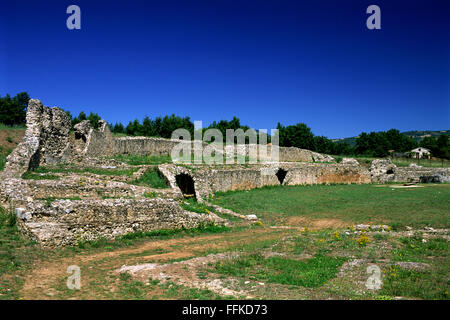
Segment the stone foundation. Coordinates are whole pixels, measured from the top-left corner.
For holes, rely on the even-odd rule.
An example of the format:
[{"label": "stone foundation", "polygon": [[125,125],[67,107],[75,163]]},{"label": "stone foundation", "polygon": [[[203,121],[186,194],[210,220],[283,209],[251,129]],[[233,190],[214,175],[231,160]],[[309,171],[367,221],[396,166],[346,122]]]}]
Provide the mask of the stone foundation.
[{"label": "stone foundation", "polygon": [[64,200],[53,201],[49,207],[44,201],[29,202],[25,208],[16,209],[19,216],[17,222],[20,230],[43,246],[53,246],[75,245],[80,241],[96,240],[101,238],[112,239],[134,232],[142,232],[166,229],[196,228],[201,224],[205,225],[213,223],[222,224],[226,221],[214,215],[200,214],[186,211],[180,208],[176,201],[169,199],[143,199],[139,200],[127,199],[109,199],[107,200],[80,200],[76,201]]}]

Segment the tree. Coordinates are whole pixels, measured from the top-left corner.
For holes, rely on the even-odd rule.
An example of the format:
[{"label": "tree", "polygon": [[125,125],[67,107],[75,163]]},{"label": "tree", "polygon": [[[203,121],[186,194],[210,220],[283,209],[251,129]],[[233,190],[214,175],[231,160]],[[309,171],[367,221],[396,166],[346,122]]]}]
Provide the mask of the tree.
[{"label": "tree", "polygon": [[88,115],[87,120],[89,120],[91,124],[94,129],[98,129],[99,125],[99,120],[101,120],[101,117],[96,113],[94,113],[90,112],[89,117]]},{"label": "tree", "polygon": [[403,152],[408,151],[416,147],[417,143],[410,137],[400,133],[398,129],[391,129],[386,132],[382,131],[378,132],[370,132],[369,134],[362,132],[356,140],[356,148],[355,150],[356,154],[379,157],[383,157],[389,155],[389,151],[392,150],[399,152]]},{"label": "tree", "polygon": [[289,147],[296,147],[310,150],[314,149],[314,136],[311,131],[311,130],[307,125],[303,123],[299,123],[295,125],[292,125],[285,127],[278,123],[277,128],[279,131],[279,140],[280,146]]},{"label": "tree", "polygon": [[26,111],[28,103],[30,98],[27,92],[22,92],[13,97],[8,94],[4,97],[0,97],[0,123],[2,123],[10,126],[17,125],[24,125],[26,121]]},{"label": "tree", "polygon": [[450,148],[449,137],[446,135],[441,135],[436,138],[437,137],[428,136],[424,137],[420,143],[420,146],[429,149],[431,153],[431,155],[435,157],[449,159],[450,157]]},{"label": "tree", "polygon": [[441,158],[444,158],[449,159],[450,157],[450,152],[449,137],[445,135],[440,135],[437,139],[436,146],[437,144],[437,156]]},{"label": "tree", "polygon": [[78,116],[79,117],[76,117],[72,118],[72,128],[77,124],[85,120],[87,120],[87,116],[86,115],[83,111],[81,111]]},{"label": "tree", "polygon": [[120,123],[116,123],[114,126],[113,125],[111,130],[114,134],[115,133],[121,134],[119,133],[125,133],[125,129],[122,123],[118,122]]}]

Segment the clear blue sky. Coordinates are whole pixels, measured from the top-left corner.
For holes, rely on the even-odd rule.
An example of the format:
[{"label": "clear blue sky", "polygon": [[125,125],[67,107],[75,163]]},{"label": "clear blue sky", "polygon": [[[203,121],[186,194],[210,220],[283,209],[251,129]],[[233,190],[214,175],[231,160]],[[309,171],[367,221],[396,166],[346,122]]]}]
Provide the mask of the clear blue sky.
[{"label": "clear blue sky", "polygon": [[[198,0],[121,1],[79,0],[22,1],[2,1],[0,5],[0,95],[28,91],[31,97],[41,99],[45,105],[61,107],[76,115],[80,110],[97,112],[109,122],[122,121],[125,125],[130,120],[175,113],[208,124],[213,120],[230,119],[235,115],[253,128],[275,128],[278,121],[285,125],[305,122],[315,134],[333,138],[353,136],[363,131],[376,131],[397,128],[402,131],[414,129],[450,129],[450,1],[426,0],[422,1],[380,0],[363,1],[339,0],[320,1],[246,0]],[[66,25],[66,7],[75,3],[81,7],[81,30],[67,30]],[[366,7],[375,3],[381,7],[381,30],[367,30],[366,25]]]}]

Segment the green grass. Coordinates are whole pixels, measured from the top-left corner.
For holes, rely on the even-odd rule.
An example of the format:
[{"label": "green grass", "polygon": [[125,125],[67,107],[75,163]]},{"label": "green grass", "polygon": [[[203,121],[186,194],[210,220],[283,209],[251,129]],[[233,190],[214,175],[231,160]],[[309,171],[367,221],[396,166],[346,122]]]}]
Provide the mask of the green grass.
[{"label": "green grass", "polygon": [[422,262],[426,262],[430,256],[449,257],[449,250],[448,241],[440,238],[436,239],[429,239],[425,242],[423,242],[421,237],[407,237],[398,239],[402,245],[401,247],[393,250],[392,253],[392,261],[403,261]]},{"label": "green grass", "polygon": [[0,206],[0,300],[5,299],[19,299],[19,290],[23,284],[24,278],[32,263],[40,257],[45,259],[45,253],[35,246],[33,242],[21,236],[17,229],[15,216],[12,206],[9,210],[5,210]]},{"label": "green grass", "polygon": [[155,156],[135,155],[117,155],[112,157],[112,159],[126,163],[130,165],[155,165],[167,163],[172,163],[171,157],[167,155],[165,156]]},{"label": "green grass", "polygon": [[55,175],[49,174],[43,174],[35,173],[30,171],[26,171],[22,176],[23,179],[30,180],[59,180],[60,177]]},{"label": "green grass", "polygon": [[2,123],[0,123],[0,130],[26,130],[26,126],[24,125],[17,125],[9,126]]},{"label": "green grass", "polygon": [[11,149],[5,148],[2,146],[0,146],[0,171],[2,171],[3,170],[6,163],[6,159],[7,157],[12,151]]},{"label": "green grass", "polygon": [[448,292],[450,288],[450,281],[448,278],[448,264],[445,268],[440,268],[434,271],[426,271],[422,272],[403,269],[396,267],[390,268],[383,280],[383,286],[379,293],[380,295],[397,296],[426,299],[438,299],[440,300],[449,299]]},{"label": "green grass", "polygon": [[196,228],[186,229],[182,228],[178,229],[164,229],[144,232],[140,231],[126,234],[114,240],[101,239],[90,241],[86,241],[82,240],[78,241],[78,248],[83,249],[107,248],[109,249],[118,248],[131,245],[137,240],[160,239],[168,239],[178,237],[182,237],[187,235],[194,236],[200,234],[211,234],[231,231],[231,228],[225,226],[209,225],[201,225]]},{"label": "green grass", "polygon": [[161,174],[156,167],[155,167],[148,169],[143,175],[132,182],[134,184],[139,185],[143,185],[148,186],[154,188],[161,189],[168,188],[167,182],[163,176]]},{"label": "green grass", "polygon": [[180,206],[185,210],[192,212],[208,214],[215,211],[212,207],[208,206],[203,203],[197,202],[197,200],[193,198],[188,198],[190,199],[184,199],[184,200],[180,202]]},{"label": "green grass", "polygon": [[213,203],[239,213],[248,214],[254,213],[266,224],[278,223],[284,219],[296,216],[317,219],[340,219],[350,224],[355,223],[382,223],[400,226],[419,226],[450,227],[450,185],[446,184],[438,185],[426,185],[422,188],[392,188],[388,186],[379,186],[368,184],[366,185],[320,185],[298,186],[278,186],[242,191],[219,192],[215,194]]},{"label": "green grass", "polygon": [[227,260],[216,263],[215,268],[215,272],[222,274],[260,281],[289,285],[293,285],[307,287],[319,287],[329,280],[335,277],[340,267],[346,259],[342,258],[337,258],[316,254],[313,258],[305,260],[296,260],[278,257],[265,258],[260,254],[253,254],[251,255]]},{"label": "green grass", "polygon": [[107,175],[118,176],[123,175],[132,176],[134,172],[138,170],[137,168],[125,169],[114,169],[92,168],[77,168],[65,167],[61,165],[57,167],[39,167],[31,172],[34,173],[40,173],[44,174],[49,173],[88,173],[100,175]]},{"label": "green grass", "polygon": [[431,159],[433,160],[426,159],[422,159],[419,161],[416,159],[393,159],[392,162],[396,165],[400,167],[406,167],[413,163],[424,167],[432,167],[436,168],[443,167],[448,167],[450,166],[450,162],[449,160]]}]

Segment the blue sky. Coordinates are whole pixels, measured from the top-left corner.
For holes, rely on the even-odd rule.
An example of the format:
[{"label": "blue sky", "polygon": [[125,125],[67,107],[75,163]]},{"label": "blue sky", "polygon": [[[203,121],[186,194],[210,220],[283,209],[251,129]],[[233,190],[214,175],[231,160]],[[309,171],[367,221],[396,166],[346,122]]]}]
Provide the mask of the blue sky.
[{"label": "blue sky", "polygon": [[[213,120],[230,119],[235,115],[244,123],[256,128],[274,129],[278,121],[285,125],[305,122],[315,134],[333,138],[353,136],[363,131],[429,129],[436,130],[449,129],[450,89],[450,2],[445,0],[409,1],[370,1],[332,0],[322,1],[246,0],[122,1],[78,0],[22,1],[3,1],[0,5],[0,95],[28,91],[31,97],[41,99],[45,105],[61,107],[76,115],[80,110],[97,112],[109,122],[121,121],[125,124],[132,120],[175,113],[208,124]],[[67,30],[66,25],[66,7],[76,3],[81,9],[81,30]],[[366,7],[376,3],[381,9],[381,30],[367,30],[366,25]]]}]

